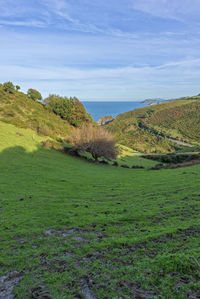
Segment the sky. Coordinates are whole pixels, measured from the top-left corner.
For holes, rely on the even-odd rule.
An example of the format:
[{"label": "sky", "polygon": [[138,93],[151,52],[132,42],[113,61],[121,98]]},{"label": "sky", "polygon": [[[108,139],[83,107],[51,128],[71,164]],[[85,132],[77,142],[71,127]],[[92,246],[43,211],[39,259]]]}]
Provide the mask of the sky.
[{"label": "sky", "polygon": [[77,96],[80,100],[97,101],[134,101],[152,98],[174,98],[191,95],[200,94],[200,0],[16,0],[0,0],[0,83],[10,81],[21,86],[22,91],[26,92],[29,87],[39,90],[44,98],[50,94],[58,94],[64,96]]}]

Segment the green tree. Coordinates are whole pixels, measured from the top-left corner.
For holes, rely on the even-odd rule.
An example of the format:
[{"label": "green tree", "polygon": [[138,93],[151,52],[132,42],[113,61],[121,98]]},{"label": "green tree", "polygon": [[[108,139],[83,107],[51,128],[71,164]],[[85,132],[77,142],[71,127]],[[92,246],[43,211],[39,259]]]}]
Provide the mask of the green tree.
[{"label": "green tree", "polygon": [[3,85],[4,90],[9,93],[13,94],[15,90],[15,87],[13,83],[9,81],[7,83],[6,81]]},{"label": "green tree", "polygon": [[21,89],[19,85],[16,85],[16,90],[19,91]]},{"label": "green tree", "polygon": [[77,127],[79,127],[85,122],[90,122],[91,118],[86,111],[86,110],[83,104],[75,97],[71,98],[72,103],[73,103],[71,107],[71,124],[72,124]]},{"label": "green tree", "polygon": [[71,123],[71,109],[73,104],[72,99],[68,99],[67,97],[62,97],[58,95],[54,95],[52,94],[43,101],[45,102],[47,109],[48,109],[53,112],[57,115]]},{"label": "green tree", "polygon": [[58,96],[59,95],[48,95],[50,96],[43,101],[45,102],[47,109],[48,109],[58,115],[62,118],[66,120],[72,125],[76,127],[81,127],[83,123],[87,122],[91,122],[93,121],[91,116],[87,113],[84,106],[78,99],[74,97],[74,98],[70,97],[70,98]]},{"label": "green tree", "polygon": [[29,89],[27,93],[28,97],[35,101],[39,101],[42,100],[42,96],[41,96],[40,92],[34,89]]}]

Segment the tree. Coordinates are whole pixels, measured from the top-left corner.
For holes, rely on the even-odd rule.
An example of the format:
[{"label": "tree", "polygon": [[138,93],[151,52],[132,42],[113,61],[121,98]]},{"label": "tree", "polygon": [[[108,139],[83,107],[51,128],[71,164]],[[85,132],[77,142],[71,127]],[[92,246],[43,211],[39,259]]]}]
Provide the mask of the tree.
[{"label": "tree", "polygon": [[73,130],[70,136],[70,142],[72,146],[72,151],[77,152],[89,152],[97,163],[99,157],[104,158],[108,160],[115,159],[117,156],[118,151],[115,142],[114,138],[106,129],[98,127],[95,127],[91,124],[86,124],[81,128],[77,128]]},{"label": "tree", "polygon": [[3,85],[4,90],[9,93],[13,94],[15,90],[15,87],[13,83],[9,81],[7,83],[6,81]]},{"label": "tree", "polygon": [[80,127],[83,123],[88,122],[93,122],[93,120],[90,114],[87,113],[85,108],[83,104],[75,97],[71,98],[69,99],[71,99],[73,104],[72,103],[71,110],[71,124],[77,127]]},{"label": "tree", "polygon": [[28,97],[35,101],[39,101],[42,100],[42,96],[41,96],[40,92],[34,89],[29,89],[27,93]]},{"label": "tree", "polygon": [[16,85],[16,90],[19,91],[20,90],[20,86],[18,85]]},{"label": "tree", "polygon": [[69,99],[66,97],[62,97],[58,95],[54,95],[52,94],[44,100],[45,103],[47,108],[51,111],[58,115],[63,119],[67,120],[70,124],[71,122],[71,110],[73,103],[72,99],[71,98]]},{"label": "tree", "polygon": [[93,121],[91,116],[87,113],[84,106],[78,99],[74,97],[74,98],[70,97],[70,98],[58,96],[59,95],[49,95],[44,101],[48,109],[58,115],[62,118],[66,120],[72,125],[76,127],[81,127],[83,123],[87,122],[91,122]]}]

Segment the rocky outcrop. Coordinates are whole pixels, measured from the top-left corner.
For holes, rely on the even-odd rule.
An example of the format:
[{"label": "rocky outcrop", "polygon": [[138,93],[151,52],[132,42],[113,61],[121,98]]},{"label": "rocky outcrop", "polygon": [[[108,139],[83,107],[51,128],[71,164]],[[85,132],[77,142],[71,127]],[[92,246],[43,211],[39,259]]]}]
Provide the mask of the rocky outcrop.
[{"label": "rocky outcrop", "polygon": [[111,116],[102,116],[97,122],[97,123],[99,126],[103,126],[108,124],[114,120],[115,118]]}]

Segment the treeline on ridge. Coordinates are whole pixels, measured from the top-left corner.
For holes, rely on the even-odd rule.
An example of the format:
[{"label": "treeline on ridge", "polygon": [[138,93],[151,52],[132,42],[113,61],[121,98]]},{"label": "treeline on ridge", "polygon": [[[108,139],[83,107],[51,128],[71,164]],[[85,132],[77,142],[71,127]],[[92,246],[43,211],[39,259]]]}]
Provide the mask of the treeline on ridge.
[{"label": "treeline on ridge", "polygon": [[83,124],[94,122],[90,114],[88,114],[83,104],[75,97],[64,97],[57,95],[50,95],[45,99],[43,99],[39,91],[31,88],[26,93],[20,92],[20,85],[15,85],[11,82],[5,82],[4,84],[0,84],[0,120],[24,128],[29,128],[35,130],[38,134],[52,137],[53,139],[65,138],[71,130],[71,127],[82,127]]},{"label": "treeline on ridge", "polygon": [[[64,97],[57,95],[52,94],[43,100],[40,92],[34,89],[30,88],[27,92],[27,97],[35,101],[39,101],[41,103],[50,111],[58,115],[63,119],[68,121],[69,123],[70,124],[76,127],[80,127],[83,123],[88,122],[92,122],[93,120],[90,114],[87,113],[83,104],[75,97]],[[4,91],[10,93],[8,94],[13,94],[21,89],[20,88],[19,84],[15,86],[12,82],[5,82],[5,83],[1,85]]]}]

